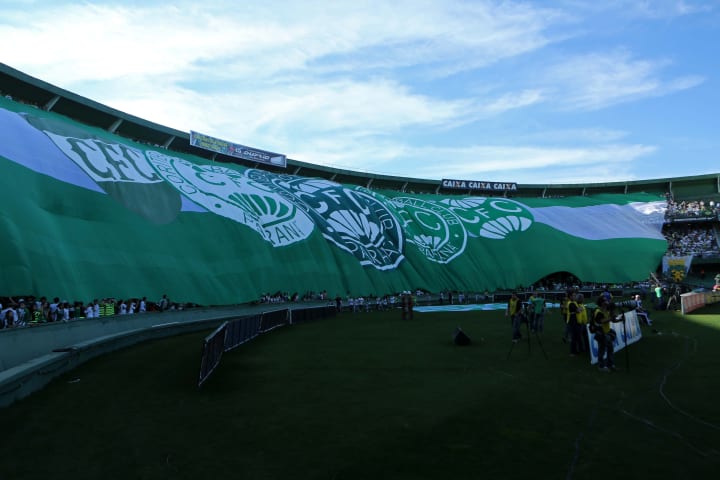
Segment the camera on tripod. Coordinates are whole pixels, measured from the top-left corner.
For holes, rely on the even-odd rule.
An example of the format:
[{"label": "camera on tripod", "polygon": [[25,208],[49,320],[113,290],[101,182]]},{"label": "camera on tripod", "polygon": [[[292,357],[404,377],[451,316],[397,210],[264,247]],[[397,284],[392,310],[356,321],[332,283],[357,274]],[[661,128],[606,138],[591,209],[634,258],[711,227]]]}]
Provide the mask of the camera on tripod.
[{"label": "camera on tripod", "polygon": [[520,317],[520,323],[529,323],[533,306],[528,302],[520,302],[520,308],[518,314]]}]

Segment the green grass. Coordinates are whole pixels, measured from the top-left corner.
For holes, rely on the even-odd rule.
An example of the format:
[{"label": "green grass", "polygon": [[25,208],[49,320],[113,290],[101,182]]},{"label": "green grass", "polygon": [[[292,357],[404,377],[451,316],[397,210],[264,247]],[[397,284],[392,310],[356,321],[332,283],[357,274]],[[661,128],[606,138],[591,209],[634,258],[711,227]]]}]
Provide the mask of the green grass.
[{"label": "green grass", "polygon": [[[652,314],[658,334],[644,326],[642,340],[617,354],[618,374],[599,373],[585,357],[569,357],[569,347],[561,342],[562,324],[556,311],[548,317],[542,344],[549,358],[545,359],[535,336],[515,346],[509,359],[511,328],[500,312],[415,314],[415,320],[402,322],[399,313],[344,314],[336,318],[277,329],[229,353],[201,390],[196,387],[203,332],[147,343],[93,360],[21,402],[0,411],[0,479],[98,478],[149,479],[347,479],[654,478],[716,478],[720,461],[720,305],[684,318],[670,311]],[[452,332],[459,324],[473,340],[469,347],[453,345]]]}]

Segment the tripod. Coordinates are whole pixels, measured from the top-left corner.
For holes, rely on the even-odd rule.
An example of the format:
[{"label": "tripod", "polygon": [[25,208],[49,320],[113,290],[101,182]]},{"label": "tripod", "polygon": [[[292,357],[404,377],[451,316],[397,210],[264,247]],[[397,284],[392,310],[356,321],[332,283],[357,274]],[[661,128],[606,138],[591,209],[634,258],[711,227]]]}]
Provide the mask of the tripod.
[{"label": "tripod", "polygon": [[[528,348],[528,355],[530,355],[531,349],[531,339],[529,325],[530,321],[526,311],[523,311],[517,315],[521,315],[521,323],[525,322],[526,328],[526,332]],[[546,360],[548,360],[547,354],[543,346],[539,335],[536,328],[535,332],[535,337],[542,352]],[[508,353],[507,358],[509,360],[512,353],[515,345],[520,342],[513,339],[510,350]]]},{"label": "tripod", "polygon": [[627,331],[625,313],[626,312],[622,311],[621,314],[623,318],[623,327],[624,343],[626,366],[626,370],[629,371],[629,345],[627,339]]},{"label": "tripod", "polygon": [[671,296],[670,297],[667,303],[666,310],[671,311],[679,310],[680,305],[678,299],[677,291],[675,290]]}]

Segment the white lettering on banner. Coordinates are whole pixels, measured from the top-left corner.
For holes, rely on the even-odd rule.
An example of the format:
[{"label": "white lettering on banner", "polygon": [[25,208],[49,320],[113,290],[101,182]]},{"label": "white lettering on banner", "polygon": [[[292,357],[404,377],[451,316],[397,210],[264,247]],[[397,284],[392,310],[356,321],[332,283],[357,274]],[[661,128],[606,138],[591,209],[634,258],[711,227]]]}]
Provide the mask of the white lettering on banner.
[{"label": "white lettering on banner", "polygon": [[499,211],[510,213],[518,213],[523,211],[523,208],[516,203],[506,200],[493,200],[489,203],[493,208]]},{"label": "white lettering on banner", "polygon": [[503,239],[512,232],[526,231],[533,224],[532,216],[528,210],[523,204],[509,199],[489,197],[469,197],[461,199],[445,199],[440,202],[447,207],[461,219],[468,229],[468,235],[475,237],[479,236],[490,239]]},{"label": "white lettering on banner", "polygon": [[475,181],[443,179],[441,182],[442,188],[455,189],[483,190],[488,191],[517,191],[517,184],[513,182],[497,182]]},{"label": "white lettering on banner", "polygon": [[186,197],[211,212],[233,220],[254,229],[266,241],[277,247],[291,244],[305,239],[313,232],[314,224],[307,214],[281,195],[265,186],[248,178],[238,171],[221,166],[197,165],[176,157],[171,157],[160,152],[146,151],[150,163],[161,176]]},{"label": "white lettering on banner", "polygon": [[48,137],[71,159],[96,182],[109,182],[158,183],[163,179],[151,168],[141,151],[122,144],[112,144],[104,142],[96,138],[79,138],[64,136],[45,130]]}]

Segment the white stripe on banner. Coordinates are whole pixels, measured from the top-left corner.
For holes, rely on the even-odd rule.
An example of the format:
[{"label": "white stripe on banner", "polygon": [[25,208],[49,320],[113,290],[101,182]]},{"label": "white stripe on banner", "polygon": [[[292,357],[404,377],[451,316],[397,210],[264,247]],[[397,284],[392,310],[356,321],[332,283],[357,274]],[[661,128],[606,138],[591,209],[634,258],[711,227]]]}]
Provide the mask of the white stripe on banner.
[{"label": "white stripe on banner", "polygon": [[[649,202],[624,205],[609,204],[576,208],[561,206],[530,208],[536,222],[544,223],[556,229],[577,237],[592,240],[601,240],[617,238],[646,238],[664,240],[661,230],[664,214],[664,208],[665,202]],[[597,227],[602,224],[602,228]]]}]

